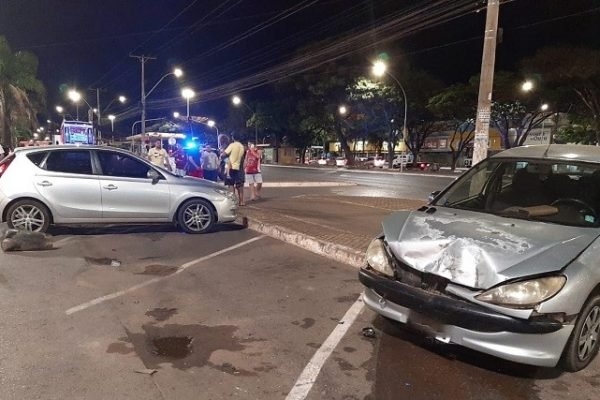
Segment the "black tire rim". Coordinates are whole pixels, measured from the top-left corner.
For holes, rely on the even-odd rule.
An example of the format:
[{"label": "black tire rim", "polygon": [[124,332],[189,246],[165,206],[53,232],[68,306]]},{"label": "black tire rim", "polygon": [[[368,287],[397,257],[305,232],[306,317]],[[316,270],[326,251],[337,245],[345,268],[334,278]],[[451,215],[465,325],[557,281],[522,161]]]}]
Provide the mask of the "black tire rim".
[{"label": "black tire rim", "polygon": [[193,203],[186,207],[183,213],[183,222],[186,227],[192,231],[198,232],[206,229],[211,224],[212,220],[212,215],[211,211],[207,205],[200,203]]},{"label": "black tire rim", "polygon": [[587,360],[594,352],[597,346],[600,333],[600,306],[594,306],[587,315],[585,320],[582,326],[578,340],[578,345],[577,350],[578,356],[581,361]]},{"label": "black tire rim", "polygon": [[17,207],[11,214],[11,222],[14,228],[17,229],[36,232],[41,231],[46,221],[44,213],[42,210],[34,205],[29,204],[25,204]]}]

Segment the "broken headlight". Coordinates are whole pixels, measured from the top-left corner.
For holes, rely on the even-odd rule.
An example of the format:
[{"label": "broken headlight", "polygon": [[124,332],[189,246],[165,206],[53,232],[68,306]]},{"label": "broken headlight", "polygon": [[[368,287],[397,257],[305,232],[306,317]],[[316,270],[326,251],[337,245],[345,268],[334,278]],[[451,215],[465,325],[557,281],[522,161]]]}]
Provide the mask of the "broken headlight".
[{"label": "broken headlight", "polygon": [[393,277],[394,274],[391,263],[384,244],[383,240],[379,239],[374,239],[369,245],[366,254],[366,258],[367,264],[375,270],[383,274],[388,276]]},{"label": "broken headlight", "polygon": [[483,293],[476,296],[475,298],[481,301],[511,308],[532,308],[538,304],[552,297],[560,291],[566,282],[566,276],[550,276],[524,281],[509,283],[488,290]]}]

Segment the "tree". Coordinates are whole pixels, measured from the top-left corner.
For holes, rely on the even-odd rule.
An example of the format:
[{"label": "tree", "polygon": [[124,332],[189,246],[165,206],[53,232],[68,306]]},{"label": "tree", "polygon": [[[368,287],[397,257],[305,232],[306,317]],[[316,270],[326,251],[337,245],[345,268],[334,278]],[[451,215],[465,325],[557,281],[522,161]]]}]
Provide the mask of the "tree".
[{"label": "tree", "polygon": [[457,84],[449,87],[440,93],[429,99],[428,107],[435,115],[439,119],[445,124],[446,129],[452,131],[449,141],[452,159],[451,166],[451,170],[454,171],[458,160],[467,147],[471,144],[474,138],[475,122],[473,117],[476,112],[475,108],[477,101],[477,92],[472,85]]},{"label": "tree", "polygon": [[548,47],[540,50],[533,57],[522,61],[524,71],[534,74],[539,74],[545,83],[554,85],[567,87],[576,95],[579,102],[576,107],[590,120],[592,129],[595,135],[595,142],[600,144],[600,50],[580,47],[572,48],[573,47]]},{"label": "tree", "polygon": [[36,114],[45,105],[45,90],[42,83],[36,78],[38,66],[38,59],[30,52],[17,52],[13,54],[5,37],[0,36],[0,138],[4,144],[14,145],[18,131],[21,132],[25,129],[31,132],[37,127]]}]

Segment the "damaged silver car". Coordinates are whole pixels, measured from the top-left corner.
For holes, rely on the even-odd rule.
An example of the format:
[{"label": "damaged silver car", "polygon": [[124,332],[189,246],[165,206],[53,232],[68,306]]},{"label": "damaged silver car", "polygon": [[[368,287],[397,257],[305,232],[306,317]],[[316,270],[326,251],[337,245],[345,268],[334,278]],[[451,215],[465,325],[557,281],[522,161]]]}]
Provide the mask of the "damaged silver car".
[{"label": "damaged silver car", "polygon": [[367,306],[385,317],[417,327],[428,336],[445,343],[452,343],[512,361],[538,366],[553,367],[559,364],[568,371],[583,370],[594,358],[599,350],[600,313],[600,148],[592,146],[560,145],[514,147],[482,161],[433,198],[429,204],[415,211],[399,211],[383,221],[383,235],[371,242],[366,255],[366,264],[359,272],[360,281],[366,287],[363,298]]}]

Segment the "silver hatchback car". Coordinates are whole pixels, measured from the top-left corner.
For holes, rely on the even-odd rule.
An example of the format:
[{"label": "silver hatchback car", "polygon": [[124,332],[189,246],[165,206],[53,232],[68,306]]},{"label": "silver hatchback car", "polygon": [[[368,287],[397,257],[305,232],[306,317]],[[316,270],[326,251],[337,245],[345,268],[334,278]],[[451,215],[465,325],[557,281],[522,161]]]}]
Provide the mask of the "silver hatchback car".
[{"label": "silver hatchback car", "polygon": [[383,221],[383,235],[372,242],[367,250],[365,267],[360,270],[359,279],[366,288],[363,298],[367,306],[386,317],[416,327],[426,335],[444,343],[453,343],[509,360],[538,366],[553,367],[560,363],[564,369],[575,371],[585,368],[598,354],[600,334],[600,149],[594,146],[551,145],[520,147],[504,151],[477,164],[440,193],[436,193],[429,204],[415,211],[399,211]]},{"label": "silver hatchback car", "polygon": [[157,167],[127,151],[105,146],[65,146],[19,148],[0,162],[0,216],[10,227],[30,231],[45,232],[51,224],[63,225],[74,224],[121,224],[174,223],[187,233],[202,233],[210,231],[216,223],[235,221],[238,204],[233,194],[221,186],[206,180],[190,177],[181,177]]}]

